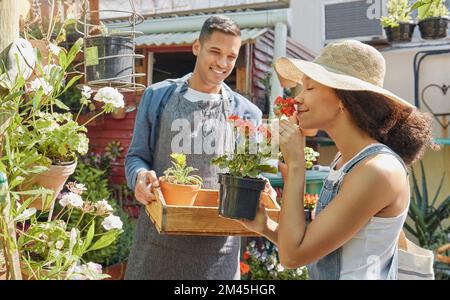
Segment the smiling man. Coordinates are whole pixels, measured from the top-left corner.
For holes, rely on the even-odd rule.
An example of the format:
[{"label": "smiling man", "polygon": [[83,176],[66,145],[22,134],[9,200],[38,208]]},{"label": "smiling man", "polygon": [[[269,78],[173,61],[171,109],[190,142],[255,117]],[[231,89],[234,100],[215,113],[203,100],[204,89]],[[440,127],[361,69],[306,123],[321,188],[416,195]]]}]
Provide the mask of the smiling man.
[{"label": "smiling man", "polygon": [[[233,150],[234,141],[227,120],[230,115],[236,115],[244,119],[252,120],[257,126],[261,121],[262,112],[245,98],[231,90],[223,81],[228,77],[234,68],[241,44],[240,29],[234,21],[225,16],[212,16],[206,20],[202,27],[200,35],[193,45],[193,53],[197,57],[194,71],[182,78],[167,80],[148,87],[143,96],[139,107],[132,140],[125,162],[126,174],[128,186],[134,191],[136,199],[144,205],[156,200],[150,191],[150,187],[159,185],[157,179],[171,164],[169,155],[173,152],[183,152],[187,157],[187,164],[199,169],[197,173],[203,178],[203,188],[218,189],[218,168],[209,164],[212,158],[225,152]],[[129,257],[125,279],[219,279],[223,280],[240,278],[239,262],[240,237],[177,236],[159,235],[142,206],[134,239],[133,247]]]}]

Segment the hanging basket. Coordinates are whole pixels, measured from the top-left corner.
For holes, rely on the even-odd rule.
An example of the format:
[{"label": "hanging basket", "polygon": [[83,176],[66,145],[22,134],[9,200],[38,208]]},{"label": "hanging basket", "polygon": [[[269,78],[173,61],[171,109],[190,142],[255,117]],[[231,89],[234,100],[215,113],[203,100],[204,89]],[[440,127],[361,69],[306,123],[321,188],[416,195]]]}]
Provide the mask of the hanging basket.
[{"label": "hanging basket", "polygon": [[98,54],[98,63],[95,62],[91,63],[86,62],[86,77],[87,83],[98,81],[108,81],[111,86],[119,86],[125,83],[131,83],[133,68],[133,61],[134,57],[133,42],[131,37],[121,36],[98,36],[94,37],[87,37],[85,40],[86,48],[95,53]]}]

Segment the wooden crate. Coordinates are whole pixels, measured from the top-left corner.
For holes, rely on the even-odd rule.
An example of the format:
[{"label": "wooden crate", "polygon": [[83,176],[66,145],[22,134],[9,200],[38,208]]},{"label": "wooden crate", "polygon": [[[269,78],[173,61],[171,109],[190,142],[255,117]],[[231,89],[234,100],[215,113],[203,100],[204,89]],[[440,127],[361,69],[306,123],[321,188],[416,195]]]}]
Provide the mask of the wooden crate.
[{"label": "wooden crate", "polygon": [[[223,236],[235,235],[244,236],[258,236],[257,233],[249,231],[237,221],[223,217],[218,214],[219,198],[219,190],[213,190],[201,189],[193,206],[185,206],[167,205],[159,187],[153,190],[157,200],[146,206],[147,213],[160,234],[179,235],[190,235]],[[269,217],[278,222],[280,207],[277,202],[266,193],[262,193],[260,199],[266,206]]]}]

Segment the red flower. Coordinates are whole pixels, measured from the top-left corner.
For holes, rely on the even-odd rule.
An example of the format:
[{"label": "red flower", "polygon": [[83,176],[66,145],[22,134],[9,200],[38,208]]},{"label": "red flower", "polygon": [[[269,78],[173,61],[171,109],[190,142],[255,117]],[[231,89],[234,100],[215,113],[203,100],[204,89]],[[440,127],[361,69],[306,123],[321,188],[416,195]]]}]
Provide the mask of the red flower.
[{"label": "red flower", "polygon": [[235,115],[230,115],[228,118],[229,121],[234,121],[232,122],[239,120],[240,119],[239,116]]},{"label": "red flower", "polygon": [[241,275],[248,273],[250,271],[250,267],[245,263],[244,262],[240,262],[240,269]]},{"label": "red flower", "polygon": [[277,97],[274,103],[275,105],[274,110],[273,108],[274,113],[278,118],[284,115],[288,117],[292,116],[296,110],[295,105],[295,101],[292,97],[288,97],[285,99],[281,97]]},{"label": "red flower", "polygon": [[243,258],[244,260],[248,260],[250,257],[250,253],[249,255],[248,251],[245,251],[243,254]]}]

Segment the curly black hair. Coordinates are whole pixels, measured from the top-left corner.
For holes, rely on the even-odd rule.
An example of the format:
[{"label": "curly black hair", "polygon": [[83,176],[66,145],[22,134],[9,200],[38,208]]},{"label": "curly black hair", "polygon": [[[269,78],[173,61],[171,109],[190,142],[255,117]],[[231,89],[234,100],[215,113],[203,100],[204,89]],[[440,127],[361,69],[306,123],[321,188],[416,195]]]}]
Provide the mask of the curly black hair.
[{"label": "curly black hair", "polygon": [[408,166],[412,165],[415,161],[421,158],[427,148],[434,150],[438,150],[439,146],[434,143],[431,118],[428,113],[423,113],[414,108],[399,104],[380,94],[368,91],[358,91],[336,90],[336,94],[350,114],[358,127],[365,131],[373,138],[389,147],[401,157]]}]

